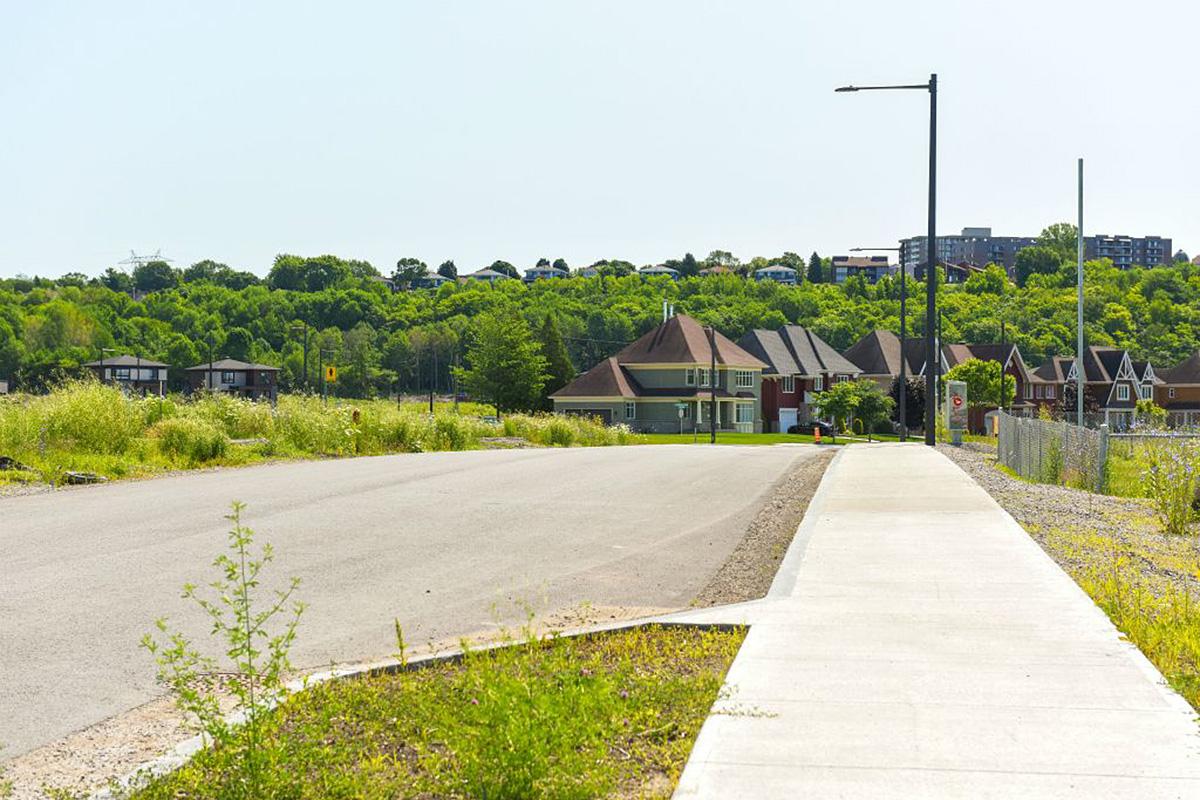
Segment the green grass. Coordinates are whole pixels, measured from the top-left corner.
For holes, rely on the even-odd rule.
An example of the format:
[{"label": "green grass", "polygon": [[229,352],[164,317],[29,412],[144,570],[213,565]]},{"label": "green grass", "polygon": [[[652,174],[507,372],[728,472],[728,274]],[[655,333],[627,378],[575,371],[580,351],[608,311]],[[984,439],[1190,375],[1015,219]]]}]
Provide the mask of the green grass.
[{"label": "green grass", "polygon": [[[260,798],[487,798],[494,800],[525,798],[669,797],[745,633],[650,627],[587,637],[531,639],[509,647],[468,653],[460,663],[443,663],[393,674],[329,682],[299,692],[270,714],[263,726],[268,779]],[[181,769],[137,792],[136,800],[243,799],[237,744],[202,752]]]},{"label": "green grass", "polygon": [[48,395],[13,395],[0,397],[0,451],[30,467],[26,473],[0,476],[4,482],[23,481],[31,475],[43,481],[59,483],[67,471],[93,472],[111,479],[148,476],[168,470],[212,466],[234,466],[279,459],[330,457],[479,448],[489,437],[518,437],[543,446],[598,446],[637,443],[640,439],[623,426],[605,426],[591,419],[550,415],[508,415],[500,422],[486,422],[480,417],[491,412],[490,405],[437,403],[432,417],[425,403],[376,400],[330,400],[327,404],[315,396],[289,395],[280,397],[276,406],[222,395],[168,399],[127,397],[119,389],[90,380],[68,383]]}]

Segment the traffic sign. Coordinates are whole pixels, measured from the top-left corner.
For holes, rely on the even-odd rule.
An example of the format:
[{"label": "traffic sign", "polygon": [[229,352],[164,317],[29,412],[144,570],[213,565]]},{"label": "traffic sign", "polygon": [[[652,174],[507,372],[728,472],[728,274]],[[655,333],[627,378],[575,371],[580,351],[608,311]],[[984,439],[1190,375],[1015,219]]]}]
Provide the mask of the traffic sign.
[{"label": "traffic sign", "polygon": [[337,367],[333,365],[327,365],[325,368],[325,381],[330,383],[337,382]]}]

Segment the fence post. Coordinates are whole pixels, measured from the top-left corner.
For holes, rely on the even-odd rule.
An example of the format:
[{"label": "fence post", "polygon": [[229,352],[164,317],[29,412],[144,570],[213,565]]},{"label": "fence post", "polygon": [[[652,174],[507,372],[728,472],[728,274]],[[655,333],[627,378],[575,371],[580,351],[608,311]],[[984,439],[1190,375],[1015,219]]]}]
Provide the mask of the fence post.
[{"label": "fence post", "polygon": [[1105,488],[1106,468],[1109,444],[1109,428],[1108,424],[1101,424],[1099,431],[1096,487],[1096,493],[1102,494]]}]

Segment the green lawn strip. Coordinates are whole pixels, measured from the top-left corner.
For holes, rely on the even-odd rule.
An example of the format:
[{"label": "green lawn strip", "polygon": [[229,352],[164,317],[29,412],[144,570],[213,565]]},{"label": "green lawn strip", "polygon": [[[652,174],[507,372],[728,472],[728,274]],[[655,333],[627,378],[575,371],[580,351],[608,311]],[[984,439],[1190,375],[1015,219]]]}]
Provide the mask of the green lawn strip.
[{"label": "green lawn strip", "polygon": [[[469,652],[460,663],[439,663],[398,673],[328,682],[300,692],[270,714],[263,728],[264,778],[259,796],[267,798],[522,798],[669,797],[745,632],[652,626],[585,637],[554,637],[492,650]],[[179,770],[137,792],[137,800],[245,797],[240,742],[232,746],[204,751]]]},{"label": "green lawn strip", "polygon": [[[813,443],[814,439],[811,435],[776,433],[753,433],[717,432],[717,444],[750,445],[767,445],[785,443]],[[694,436],[692,433],[678,434],[647,433],[639,436],[642,444],[710,444],[710,435],[706,432],[702,432]],[[831,444],[835,443],[828,437],[822,437],[822,444]],[[838,437],[836,443],[840,444],[844,443],[844,437]]]}]

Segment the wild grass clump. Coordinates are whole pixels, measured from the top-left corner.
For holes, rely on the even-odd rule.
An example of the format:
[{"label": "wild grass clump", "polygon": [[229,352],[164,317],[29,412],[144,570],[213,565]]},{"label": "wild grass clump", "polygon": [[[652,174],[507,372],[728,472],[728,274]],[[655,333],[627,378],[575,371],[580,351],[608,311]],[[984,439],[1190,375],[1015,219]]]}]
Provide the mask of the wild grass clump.
[{"label": "wild grass clump", "polygon": [[270,438],[274,431],[274,417],[272,407],[267,403],[246,401],[224,394],[200,394],[185,406],[187,415],[205,420],[220,427],[231,439]]},{"label": "wild grass clump", "polygon": [[[478,798],[568,800],[611,796],[668,798],[743,638],[744,632],[651,627],[584,637],[522,637],[494,650],[467,650],[461,661],[441,663],[395,673],[323,683],[291,696],[286,703],[263,717],[256,733],[261,747],[274,755],[259,778],[264,797]],[[187,766],[136,794],[140,800],[240,797],[247,776],[236,746],[206,749]]]},{"label": "wild grass clump", "polygon": [[124,452],[141,433],[144,427],[144,415],[139,404],[128,398],[118,389],[91,381],[80,381],[65,384],[60,390],[36,400],[32,405],[34,412],[40,416],[44,433],[44,446],[57,449],[77,449],[96,453],[117,454]]},{"label": "wild grass clump", "polygon": [[1168,534],[1179,535],[1187,533],[1191,522],[1196,515],[1197,490],[1200,485],[1200,448],[1194,439],[1167,439],[1156,439],[1146,450],[1146,469],[1144,477],[1148,495],[1151,499],[1163,528]]},{"label": "wild grass clump", "polygon": [[224,430],[201,418],[177,417],[165,419],[155,424],[149,431],[150,437],[156,440],[161,453],[169,457],[182,459],[193,464],[205,463],[225,456],[229,447],[229,439]]},{"label": "wild grass clump", "polygon": [[598,419],[576,415],[554,414],[536,415],[510,415],[502,421],[504,436],[523,438],[532,443],[547,446],[609,446],[635,443],[638,439],[626,425],[616,425],[606,426]]}]

